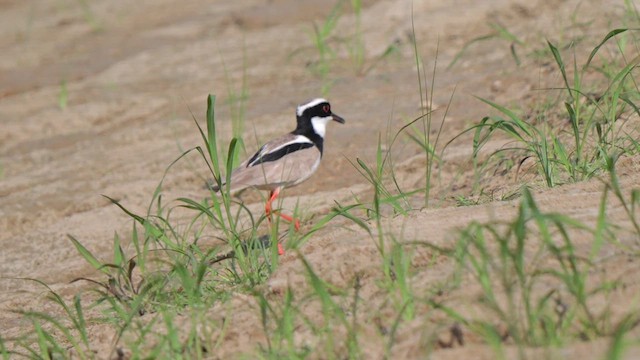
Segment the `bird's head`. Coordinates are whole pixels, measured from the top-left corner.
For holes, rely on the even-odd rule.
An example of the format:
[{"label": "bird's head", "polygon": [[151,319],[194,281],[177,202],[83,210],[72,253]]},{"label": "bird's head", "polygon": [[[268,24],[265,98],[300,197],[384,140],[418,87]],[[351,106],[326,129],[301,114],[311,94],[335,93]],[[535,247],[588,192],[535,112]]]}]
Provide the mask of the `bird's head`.
[{"label": "bird's head", "polygon": [[298,128],[305,128],[309,126],[313,129],[316,134],[324,138],[327,123],[332,120],[344,124],[345,120],[341,117],[333,113],[332,114],[331,106],[328,101],[322,98],[316,98],[304,104],[299,105],[297,108],[297,114]]}]

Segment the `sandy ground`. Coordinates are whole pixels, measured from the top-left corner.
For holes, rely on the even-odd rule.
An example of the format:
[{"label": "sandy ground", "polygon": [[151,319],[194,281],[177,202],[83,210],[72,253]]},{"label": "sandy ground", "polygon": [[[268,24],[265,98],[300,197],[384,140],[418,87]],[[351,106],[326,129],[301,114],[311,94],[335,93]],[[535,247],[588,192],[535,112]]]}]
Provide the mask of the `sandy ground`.
[{"label": "sandy ground", "polygon": [[[128,234],[131,224],[125,215],[100,195],[115,197],[134,211],[144,212],[165,169],[184,150],[201,144],[189,110],[203,121],[207,93],[217,94],[217,111],[222,138],[230,138],[229,88],[239,92],[245,68],[248,93],[245,132],[249,152],[268,137],[293,129],[295,104],[320,95],[322,81],[308,69],[317,56],[310,37],[313,22],[321,23],[334,3],[308,0],[232,1],[121,0],[80,2],[56,0],[52,1],[4,1],[0,3],[0,118],[0,249],[0,336],[11,337],[23,331],[25,324],[9,310],[19,308],[47,309],[42,289],[29,282],[7,278],[38,278],[65,296],[73,296],[83,285],[68,283],[76,277],[97,275],[75,251],[66,234],[72,234],[94,253],[110,257],[113,233]],[[346,125],[329,126],[322,168],[303,186],[287,191],[283,207],[292,209],[297,201],[307,214],[325,214],[336,200],[346,204],[355,197],[370,199],[371,187],[348,161],[358,158],[373,160],[379,133],[386,137],[421,112],[412,43],[412,11],[419,50],[426,69],[432,70],[437,57],[436,81],[433,101],[434,119],[441,119],[455,89],[441,137],[444,143],[491,111],[473,96],[478,96],[521,109],[532,109],[558,94],[536,90],[563,85],[550,57],[541,60],[534,52],[545,48],[545,38],[561,45],[580,38],[577,54],[581,62],[609,30],[621,26],[623,1],[515,0],[365,1],[362,19],[367,65],[375,64],[364,76],[355,72],[343,47],[329,75],[334,82],[327,96],[336,112],[348,120]],[[402,233],[404,238],[445,245],[452,240],[453,231],[475,220],[507,219],[516,215],[517,201],[497,201],[478,206],[455,207],[454,195],[472,195],[473,174],[469,164],[471,149],[469,136],[449,145],[432,194],[431,207],[385,221],[389,233]],[[335,285],[348,285],[358,273],[373,282],[380,267],[372,238],[348,221],[337,219],[301,248],[314,267]],[[599,179],[549,190],[535,184],[536,195],[544,209],[559,211],[593,224],[603,186]],[[492,358],[491,349],[477,341],[454,349],[427,349],[422,317],[400,331],[393,358],[423,358],[426,350],[433,350],[436,358]],[[206,196],[202,185],[207,174],[195,156],[172,169],[165,183],[165,198]],[[222,358],[237,353],[248,338],[260,342],[258,319],[242,299],[234,299],[240,313],[219,353]],[[394,148],[399,178],[408,189],[424,183],[424,157],[405,136]],[[491,23],[499,23],[526,43],[517,48],[523,64],[515,65],[507,41],[495,39],[473,44],[451,69],[445,68],[469,40],[492,32]],[[267,285],[276,294],[289,284],[304,283],[299,260],[288,254]],[[602,358],[607,340],[570,345],[549,356],[556,358]],[[637,296],[638,265],[633,262],[611,265],[611,271],[630,274],[627,291],[619,295],[622,308],[629,308],[623,298]],[[511,172],[482,180],[481,186],[500,196],[520,186]],[[622,183],[629,188],[640,181],[637,158],[621,162]],[[423,288],[444,279],[451,265],[443,264],[415,280]],[[341,32],[352,32],[355,18],[347,12],[337,24]],[[396,44],[400,51],[373,64],[390,44]],[[244,200],[257,210],[262,206],[258,195],[247,193]],[[58,105],[64,82],[68,96],[66,107]],[[368,356],[377,357],[376,336],[372,336]],[[623,218],[621,206],[613,204],[610,216]],[[97,343],[113,346],[98,334]]]}]

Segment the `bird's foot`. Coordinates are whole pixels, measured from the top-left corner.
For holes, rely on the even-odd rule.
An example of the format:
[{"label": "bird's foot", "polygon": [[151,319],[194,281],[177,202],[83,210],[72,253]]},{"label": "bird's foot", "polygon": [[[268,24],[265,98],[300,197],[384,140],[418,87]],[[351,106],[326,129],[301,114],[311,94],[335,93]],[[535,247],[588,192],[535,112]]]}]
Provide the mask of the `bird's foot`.
[{"label": "bird's foot", "polygon": [[278,213],[278,215],[287,221],[294,224],[294,227],[296,231],[300,231],[300,225],[301,227],[299,219],[295,219],[291,216],[280,213]]},{"label": "bird's foot", "polygon": [[271,214],[275,214],[279,216],[283,219],[289,222],[294,224],[295,231],[299,231],[301,226],[299,219],[295,219],[291,216],[284,214],[283,214],[278,211],[270,211],[270,212],[266,214],[268,220],[270,225],[272,223]]},{"label": "bird's foot", "polygon": [[[283,219],[293,223],[295,231],[298,232],[300,229],[300,221],[297,219],[294,220],[292,217],[277,212],[275,213],[283,218]],[[284,249],[281,243],[279,241],[277,245],[278,247],[278,255],[282,256],[283,254],[284,256]],[[268,214],[267,217],[268,221],[271,226],[271,214]]]}]

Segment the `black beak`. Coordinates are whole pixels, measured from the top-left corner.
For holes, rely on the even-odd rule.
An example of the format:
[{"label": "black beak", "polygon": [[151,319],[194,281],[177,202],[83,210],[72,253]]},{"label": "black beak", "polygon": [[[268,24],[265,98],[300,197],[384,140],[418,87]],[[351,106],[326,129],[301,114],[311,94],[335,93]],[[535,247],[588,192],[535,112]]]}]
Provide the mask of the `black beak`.
[{"label": "black beak", "polygon": [[341,117],[335,114],[332,114],[333,120],[342,124],[346,123],[345,122],[345,120]]}]

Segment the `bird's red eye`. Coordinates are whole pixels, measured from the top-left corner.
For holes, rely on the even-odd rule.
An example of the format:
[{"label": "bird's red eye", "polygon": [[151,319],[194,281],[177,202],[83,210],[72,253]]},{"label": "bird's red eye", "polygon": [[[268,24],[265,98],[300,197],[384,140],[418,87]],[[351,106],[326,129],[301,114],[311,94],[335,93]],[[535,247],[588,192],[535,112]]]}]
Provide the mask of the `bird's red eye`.
[{"label": "bird's red eye", "polygon": [[323,107],[323,111],[326,113],[330,113],[330,106],[328,105],[324,105]]}]

